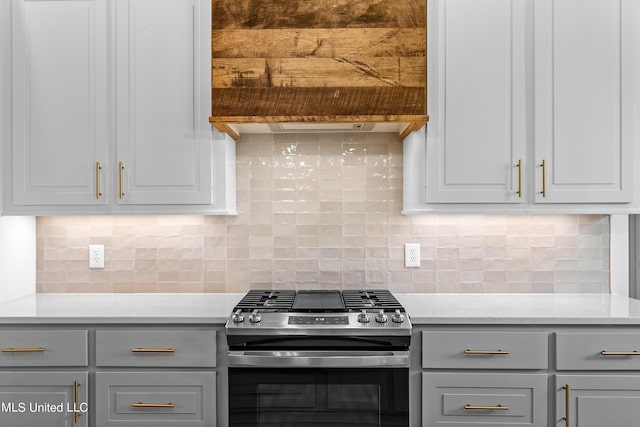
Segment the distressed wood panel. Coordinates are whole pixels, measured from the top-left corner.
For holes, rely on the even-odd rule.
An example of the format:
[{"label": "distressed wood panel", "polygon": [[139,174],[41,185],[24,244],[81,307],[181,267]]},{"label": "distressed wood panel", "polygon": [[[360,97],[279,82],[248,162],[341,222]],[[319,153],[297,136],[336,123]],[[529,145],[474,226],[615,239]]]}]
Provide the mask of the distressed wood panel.
[{"label": "distressed wood panel", "polygon": [[341,58],[301,58],[259,59],[234,59],[217,60],[212,70],[212,87],[217,88],[240,87],[250,88],[257,87],[341,87],[345,86],[360,87],[396,86],[415,87],[425,87],[424,74],[426,64],[424,58],[363,58],[352,60]]},{"label": "distressed wood panel", "polygon": [[288,0],[284,1],[262,0],[213,0],[213,29],[249,28],[348,28],[365,28],[382,27],[397,28],[426,27],[426,4],[424,0]]},{"label": "distressed wood panel", "polygon": [[212,58],[284,58],[307,57],[339,58],[364,57],[424,57],[426,50],[426,27],[420,28],[363,28],[351,29],[347,28],[329,29],[298,29],[292,32],[272,29],[245,30],[237,29],[212,32]]},{"label": "distressed wood panel", "polygon": [[318,120],[335,121],[369,118],[374,121],[403,117],[415,125],[426,121],[426,0],[285,0],[276,2],[268,0],[213,0],[212,63],[212,123],[224,128],[223,116],[229,123],[254,117],[261,122],[289,117],[294,121]]},{"label": "distressed wood panel", "polygon": [[220,116],[325,116],[357,116],[372,115],[383,116],[406,115],[425,115],[426,93],[424,88],[389,87],[296,88],[292,87],[273,87],[271,88],[213,88],[212,93],[212,114],[214,118]]}]

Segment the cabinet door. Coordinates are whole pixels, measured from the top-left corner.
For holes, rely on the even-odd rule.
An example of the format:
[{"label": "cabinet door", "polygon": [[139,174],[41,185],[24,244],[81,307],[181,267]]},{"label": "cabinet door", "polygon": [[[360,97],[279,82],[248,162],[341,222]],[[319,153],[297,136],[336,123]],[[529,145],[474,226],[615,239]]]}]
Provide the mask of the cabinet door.
[{"label": "cabinet door", "polygon": [[563,426],[565,422],[572,427],[627,427],[639,424],[637,410],[640,405],[640,376],[633,376],[625,375],[621,376],[605,375],[601,376],[591,375],[565,376],[556,376],[556,420],[559,426]]},{"label": "cabinet door", "polygon": [[96,162],[107,162],[107,74],[106,0],[59,0],[43,1],[13,0],[13,17],[12,75],[13,81],[12,104],[13,117],[12,154],[12,202],[16,205],[88,205],[105,203],[105,198],[96,198]]},{"label": "cabinet door", "polygon": [[[525,114],[525,0],[439,0],[430,3],[429,44],[429,109],[431,118],[427,130],[427,203],[441,202],[452,203],[521,203],[524,199],[524,192],[518,193],[519,186],[524,184],[520,179],[518,161],[524,161],[526,139]],[[527,166],[522,162],[520,173]]]},{"label": "cabinet door", "polygon": [[211,53],[210,31],[211,13],[209,0],[128,0],[115,2],[117,45],[116,49],[117,69],[117,154],[113,173],[117,175],[122,191],[118,191],[118,204],[210,204],[212,200],[212,143],[209,122],[211,96],[210,61]]},{"label": "cabinet door", "polygon": [[0,425],[14,427],[87,427],[88,395],[88,376],[86,372],[0,372]]},{"label": "cabinet door", "polygon": [[[633,100],[632,82],[633,74],[633,0],[535,0],[535,128],[536,202],[588,203],[597,202],[630,202],[632,198]],[[543,160],[545,178],[543,183]]]}]

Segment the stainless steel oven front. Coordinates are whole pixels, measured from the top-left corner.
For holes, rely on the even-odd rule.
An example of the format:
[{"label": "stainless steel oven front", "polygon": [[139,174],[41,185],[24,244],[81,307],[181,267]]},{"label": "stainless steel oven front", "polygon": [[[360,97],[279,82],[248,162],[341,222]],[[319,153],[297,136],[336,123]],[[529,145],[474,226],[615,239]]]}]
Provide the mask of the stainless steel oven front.
[{"label": "stainless steel oven front", "polygon": [[407,427],[409,423],[409,355],[408,351],[312,350],[308,351],[247,350],[229,352],[229,413],[230,427],[326,427],[330,426],[387,427]]},{"label": "stainless steel oven front", "polygon": [[403,308],[388,291],[251,291],[239,302],[225,327],[228,345],[229,427],[409,427],[409,348],[411,337],[411,323]]}]

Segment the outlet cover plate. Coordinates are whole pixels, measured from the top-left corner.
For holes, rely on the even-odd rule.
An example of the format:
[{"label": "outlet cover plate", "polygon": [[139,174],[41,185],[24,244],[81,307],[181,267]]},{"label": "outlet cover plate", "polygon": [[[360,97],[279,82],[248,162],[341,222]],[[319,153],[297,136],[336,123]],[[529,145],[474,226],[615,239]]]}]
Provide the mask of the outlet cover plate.
[{"label": "outlet cover plate", "polygon": [[99,269],[104,268],[104,245],[89,245],[89,269]]},{"label": "outlet cover plate", "polygon": [[420,267],[420,243],[405,243],[405,267]]}]

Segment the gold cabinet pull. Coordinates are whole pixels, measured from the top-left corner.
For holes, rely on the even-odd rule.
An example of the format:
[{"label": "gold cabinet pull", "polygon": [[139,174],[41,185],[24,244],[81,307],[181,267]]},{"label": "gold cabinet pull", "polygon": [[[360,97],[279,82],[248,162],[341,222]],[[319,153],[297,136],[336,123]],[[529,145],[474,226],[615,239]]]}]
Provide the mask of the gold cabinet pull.
[{"label": "gold cabinet pull", "polygon": [[468,349],[463,352],[466,355],[509,355],[510,353],[509,351],[499,350],[474,350]]},{"label": "gold cabinet pull", "polygon": [[95,196],[96,200],[99,200],[102,195],[101,190],[100,178],[101,176],[101,166],[100,162],[96,162],[95,167]]},{"label": "gold cabinet pull", "polygon": [[569,414],[570,394],[570,389],[568,384],[565,384],[564,388],[565,392],[565,417],[562,418],[565,422],[565,427],[569,427],[570,425],[569,418]]},{"label": "gold cabinet pull", "polygon": [[30,353],[41,352],[45,352],[45,348],[41,347],[37,347],[33,348],[5,348],[1,350],[1,352],[6,353]]},{"label": "gold cabinet pull", "polygon": [[78,391],[79,383],[78,381],[74,381],[74,411],[73,416],[74,420],[74,424],[77,424],[79,415],[77,411],[76,411],[78,407]]},{"label": "gold cabinet pull", "polygon": [[544,199],[546,196],[546,160],[543,159],[541,164],[540,165],[542,168],[542,190],[540,194],[541,194]]},{"label": "gold cabinet pull", "polygon": [[518,170],[518,187],[517,194],[520,199],[522,196],[522,160],[518,160],[517,166]]},{"label": "gold cabinet pull", "polygon": [[122,200],[124,196],[123,187],[123,182],[124,166],[123,162],[119,162],[119,199]]},{"label": "gold cabinet pull", "polygon": [[483,411],[507,410],[510,410],[509,406],[505,406],[498,404],[500,405],[490,406],[464,405],[464,410],[470,411],[474,410]]},{"label": "gold cabinet pull", "polygon": [[161,403],[163,404],[155,403],[145,403],[139,402],[137,403],[132,403],[131,406],[133,408],[175,408],[175,404],[171,403]]},{"label": "gold cabinet pull", "polygon": [[640,352],[638,351],[602,351],[599,353],[603,356],[640,356]]},{"label": "gold cabinet pull", "polygon": [[134,348],[130,350],[133,353],[175,353],[175,349],[173,348]]}]

